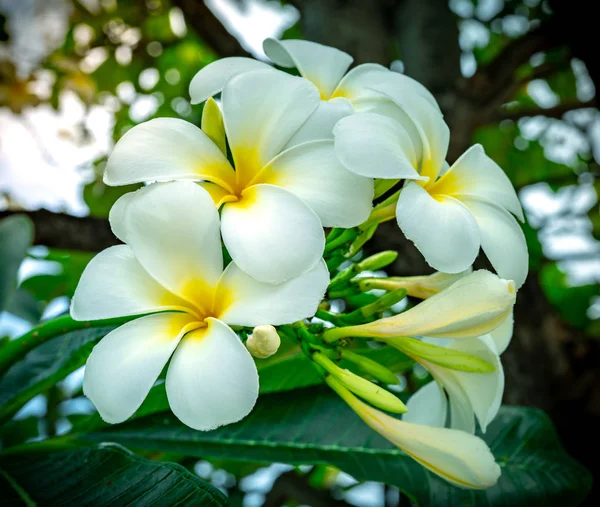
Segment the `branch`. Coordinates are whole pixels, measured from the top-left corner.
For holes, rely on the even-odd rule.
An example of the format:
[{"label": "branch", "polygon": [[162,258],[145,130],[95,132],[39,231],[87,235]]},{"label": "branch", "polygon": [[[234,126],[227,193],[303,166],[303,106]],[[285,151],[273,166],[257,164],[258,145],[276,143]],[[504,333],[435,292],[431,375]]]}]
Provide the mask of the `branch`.
[{"label": "branch", "polygon": [[23,214],[27,216],[33,221],[35,228],[34,244],[54,248],[72,250],[81,250],[93,252],[98,252],[108,247],[121,243],[114,236],[106,219],[91,217],[77,217],[60,213],[55,213],[45,210],[35,211],[0,211],[0,219],[15,214]]},{"label": "branch", "polygon": [[234,56],[251,57],[250,53],[245,50],[240,43],[237,38],[228,31],[217,17],[205,3],[204,1],[198,0],[174,0],[174,4],[182,10],[187,21],[200,36],[207,45],[220,57],[230,57]]},{"label": "branch", "polygon": [[490,122],[494,122],[508,119],[515,121],[525,117],[540,116],[551,118],[562,118],[565,113],[580,109],[593,108],[597,108],[597,101],[594,99],[584,102],[569,102],[545,109],[541,108],[522,108],[512,111],[501,111],[496,115],[490,119]]}]

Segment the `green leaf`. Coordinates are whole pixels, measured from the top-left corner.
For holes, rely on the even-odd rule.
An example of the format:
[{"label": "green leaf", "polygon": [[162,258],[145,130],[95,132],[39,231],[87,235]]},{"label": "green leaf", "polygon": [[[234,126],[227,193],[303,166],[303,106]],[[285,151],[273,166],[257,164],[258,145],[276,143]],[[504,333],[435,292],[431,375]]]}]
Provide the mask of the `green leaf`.
[{"label": "green leaf", "polygon": [[72,297],[83,271],[94,255],[88,252],[70,251],[52,249],[43,257],[37,257],[37,259],[58,262],[62,268],[60,273],[56,274],[45,274],[35,275],[24,280],[21,285],[21,288],[29,292],[38,300],[48,302],[57,297],[64,296]]},{"label": "green leaf", "polygon": [[217,507],[233,505],[220,491],[177,464],[150,461],[135,455],[117,445],[104,445],[93,448],[70,450],[65,452],[15,455],[0,461],[0,488],[4,505],[158,505],[162,504]]},{"label": "green leaf", "polygon": [[16,279],[19,267],[33,241],[33,224],[29,218],[23,215],[16,215],[4,219],[0,221],[0,312],[4,310],[8,305],[17,285]]},{"label": "green leaf", "polygon": [[12,365],[0,380],[0,421],[5,420],[21,408],[26,402],[64,378],[70,373],[85,364],[91,350],[97,341],[111,331],[115,327],[100,327],[74,331],[50,340],[32,350],[21,360]]},{"label": "green leaf", "polygon": [[218,458],[260,462],[284,462],[294,464],[330,463],[361,480],[381,481],[396,486],[421,505],[486,505],[503,506],[556,505],[562,507],[579,504],[590,489],[591,478],[587,470],[564,452],[548,417],[540,411],[528,408],[504,407],[490,426],[484,438],[491,447],[503,471],[499,484],[489,490],[478,492],[459,489],[433,475],[368,427],[336,396],[324,387],[294,391],[293,398],[287,393],[262,396],[251,414],[241,422],[209,432],[197,432],[183,425],[169,413],[157,414],[88,434],[81,437],[91,441],[111,441],[135,448],[209,458]]}]

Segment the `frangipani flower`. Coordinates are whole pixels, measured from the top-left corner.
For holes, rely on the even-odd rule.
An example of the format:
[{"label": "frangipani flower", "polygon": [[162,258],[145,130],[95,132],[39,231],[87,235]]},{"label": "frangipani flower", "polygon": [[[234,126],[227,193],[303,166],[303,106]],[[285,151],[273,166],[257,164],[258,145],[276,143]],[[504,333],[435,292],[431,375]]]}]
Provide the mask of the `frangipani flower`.
[{"label": "frangipani flower", "polygon": [[478,437],[464,431],[414,424],[396,419],[362,402],[330,376],[326,381],[361,418],[369,426],[429,470],[446,480],[462,488],[485,489],[493,486],[501,475],[501,471],[487,445]]},{"label": "frangipani flower", "polygon": [[[383,112],[402,121],[406,119],[405,113],[385,96],[373,90],[371,86],[385,82],[406,96],[419,95],[438,109],[436,101],[430,92],[421,84],[407,76],[392,71],[380,65],[370,63],[359,65],[348,72],[353,60],[350,55],[335,48],[304,40],[279,40],[268,38],[263,43],[265,54],[277,65],[287,68],[296,68],[301,76],[313,83],[319,91],[321,102],[317,109],[296,137],[296,141],[309,138],[318,134],[320,138],[331,138],[334,125],[340,119],[357,111]],[[221,91],[228,80],[233,76],[254,70],[273,68],[266,63],[249,58],[239,57],[231,57],[218,60],[201,69],[194,77],[190,84],[190,94],[192,104],[200,103]],[[415,130],[415,138],[419,138]]]},{"label": "frangipani flower", "polygon": [[249,352],[229,325],[251,326],[290,323],[314,314],[329,281],[327,268],[322,260],[304,275],[278,285],[262,283],[248,276],[233,262],[223,269],[218,213],[209,195],[192,181],[151,185],[127,195],[128,204],[110,214],[111,226],[127,244],[112,247],[98,254],[85,269],[72,301],[71,314],[75,320],[89,320],[138,315],[144,315],[112,331],[95,346],[87,362],[84,380],[84,392],[94,403],[103,419],[111,423],[123,422],[137,410],[169,360],[166,378],[166,390],[171,409],[181,421],[195,429],[208,430],[240,420],[251,411],[258,394],[258,379],[256,367]]},{"label": "frangipani flower", "polygon": [[511,312],[516,299],[516,288],[512,281],[504,280],[485,270],[478,270],[460,279],[449,287],[402,313],[366,324],[330,329],[325,332],[324,337],[326,341],[333,341],[345,336],[372,337],[393,345],[395,337],[424,336],[440,338],[469,338],[482,336],[498,327]]},{"label": "frangipani flower", "polygon": [[[315,140],[291,146],[290,141],[320,103],[318,91],[309,81],[274,70],[258,70],[229,79],[222,93],[223,122],[235,168],[230,163],[222,150],[225,140],[216,143],[202,130],[184,120],[164,118],[155,119],[132,128],[117,144],[107,163],[104,181],[110,185],[123,185],[141,181],[196,180],[211,195],[217,208],[221,209],[221,223],[223,240],[236,265],[254,278],[263,282],[278,283],[298,276],[310,270],[320,261],[324,246],[324,233],[322,227],[350,227],[358,225],[368,217],[372,206],[373,180],[348,172],[336,158],[332,140]],[[116,205],[117,209],[127,206],[128,198],[126,194]],[[218,136],[219,129],[212,129],[210,135]],[[211,115],[219,115],[212,104]]]},{"label": "frangipani flower", "polygon": [[[480,145],[472,146],[444,173],[445,161],[449,143],[449,131],[439,111],[427,100],[417,95],[406,97],[384,82],[371,87],[395,102],[406,114],[410,121],[399,121],[379,114],[367,113],[345,117],[335,125],[334,134],[337,155],[347,168],[360,175],[381,178],[410,180],[401,191],[396,208],[396,216],[399,226],[407,238],[412,241],[432,267],[445,273],[460,273],[472,265],[481,247],[500,276],[513,280],[518,288],[524,283],[528,269],[528,257],[524,234],[511,213],[523,221],[523,212],[515,191],[502,169],[486,155]],[[415,145],[415,128],[420,139],[420,146]]]},{"label": "frangipani flower", "polygon": [[448,408],[447,392],[450,406],[450,427],[472,433],[475,429],[475,415],[483,432],[496,415],[500,406],[504,389],[504,375],[498,352],[492,339],[488,334],[478,338],[458,340],[441,340],[427,339],[429,343],[445,347],[450,350],[462,352],[478,358],[493,366],[493,371],[485,372],[462,371],[445,367],[419,357],[412,357],[429,371],[435,380],[422,388],[410,398],[407,406],[409,411],[404,418],[405,421],[432,426],[445,426]]},{"label": "frangipani flower", "polygon": [[[426,299],[438,293],[447,288],[460,279],[472,273],[472,269],[470,268],[460,273],[452,274],[438,272],[428,275],[404,277],[372,278],[364,278],[356,280],[361,290],[365,291],[373,289],[382,289],[391,291],[402,288],[406,289],[409,296],[421,299]],[[498,353],[501,354],[505,351],[509,344],[513,334],[513,322],[514,324],[513,311],[501,322],[499,326],[489,332],[489,336],[493,339]]]}]

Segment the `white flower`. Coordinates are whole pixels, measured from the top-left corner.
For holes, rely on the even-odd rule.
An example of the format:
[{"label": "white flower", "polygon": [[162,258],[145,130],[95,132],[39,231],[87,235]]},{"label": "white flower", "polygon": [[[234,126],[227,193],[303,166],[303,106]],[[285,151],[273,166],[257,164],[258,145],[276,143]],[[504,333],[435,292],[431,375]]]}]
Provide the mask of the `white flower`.
[{"label": "white flower", "polygon": [[493,486],[501,475],[501,471],[488,447],[483,440],[464,431],[414,424],[396,419],[366,404],[354,396],[330,375],[327,382],[361,418],[365,423],[433,473],[456,485],[464,488],[483,489]]},{"label": "white flower", "polygon": [[383,82],[371,87],[395,102],[407,116],[399,119],[372,113],[357,114],[341,119],[334,128],[336,154],[347,168],[360,175],[390,179],[401,178],[410,180],[401,191],[396,210],[397,221],[405,236],[412,241],[433,268],[448,273],[459,273],[468,268],[474,261],[481,247],[500,276],[515,281],[518,288],[524,283],[528,269],[528,257],[524,234],[512,214],[523,220],[522,208],[515,191],[502,169],[486,155],[480,145],[472,146],[444,173],[445,161],[449,143],[449,131],[439,111],[426,99],[417,95],[407,96]]},{"label": "white flower", "polygon": [[[438,109],[436,101],[430,92],[421,84],[407,76],[392,71],[380,65],[369,63],[360,65],[347,72],[354,59],[350,55],[335,48],[304,40],[287,40],[279,41],[268,37],[262,45],[266,54],[276,65],[288,68],[296,68],[301,76],[313,83],[319,91],[321,102],[314,113],[294,137],[292,142],[297,143],[315,139],[331,138],[334,125],[340,119],[357,111],[383,112],[401,121],[406,118],[405,113],[389,99],[370,87],[384,82],[408,96],[419,95]],[[201,69],[194,77],[190,84],[190,94],[192,104],[200,103],[221,91],[228,80],[233,76],[254,70],[272,68],[268,64],[250,58],[238,57],[231,57],[218,60]]]},{"label": "white flower", "polygon": [[[105,181],[108,185],[123,185],[136,182],[179,180],[197,180],[209,192],[221,214],[223,240],[232,258],[241,269],[258,280],[277,284],[311,270],[320,261],[324,246],[323,227],[353,227],[363,222],[368,216],[372,207],[373,181],[347,171],[336,158],[332,140],[315,140],[298,144],[291,143],[292,138],[319,105],[319,92],[309,81],[274,70],[260,70],[245,73],[230,79],[223,90],[222,99],[224,129],[235,166],[235,171],[222,150],[223,143],[214,141],[202,130],[184,120],[164,118],[155,119],[132,128],[117,144],[107,163]],[[209,134],[217,139],[221,130],[213,119]],[[127,206],[127,194],[115,205],[118,210]],[[212,103],[210,114],[213,118],[220,113]]]},{"label": "white flower", "polygon": [[253,359],[229,325],[253,326],[290,323],[314,314],[328,284],[329,274],[322,260],[306,274],[276,286],[257,281],[247,275],[233,262],[223,269],[218,212],[208,194],[192,181],[151,185],[127,195],[127,204],[111,214],[111,226],[127,244],[112,247],[98,254],[85,269],[72,301],[71,316],[77,320],[90,320],[146,314],[112,331],[95,346],[87,362],[84,381],[84,391],[108,423],[123,422],[137,410],[169,360],[166,381],[166,389],[171,409],[182,422],[198,430],[207,430],[240,420],[251,411],[258,394],[258,376]]},{"label": "white flower", "polygon": [[474,421],[476,416],[483,432],[496,415],[500,406],[504,389],[504,375],[498,352],[492,339],[488,334],[478,338],[455,340],[443,340],[425,339],[429,343],[444,347],[450,350],[462,352],[483,360],[493,366],[494,370],[490,372],[479,372],[461,371],[439,365],[421,358],[414,358],[429,371],[435,380],[423,387],[409,399],[407,406],[409,412],[403,417],[405,421],[432,426],[445,426],[448,408],[447,394],[450,403],[450,427],[472,433],[475,429]]}]

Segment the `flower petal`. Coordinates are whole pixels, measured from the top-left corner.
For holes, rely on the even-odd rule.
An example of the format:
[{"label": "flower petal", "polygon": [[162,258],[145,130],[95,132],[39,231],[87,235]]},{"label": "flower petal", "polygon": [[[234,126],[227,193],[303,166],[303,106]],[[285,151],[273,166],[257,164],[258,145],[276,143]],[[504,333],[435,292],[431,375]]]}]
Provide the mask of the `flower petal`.
[{"label": "flower petal", "polygon": [[137,194],[133,191],[125,194],[118,198],[109,211],[109,224],[114,235],[120,240],[125,243],[127,242],[125,224],[125,216],[127,208],[131,200],[135,198]]},{"label": "flower petal", "polygon": [[467,269],[474,261],[479,251],[480,245],[480,230],[470,210],[462,203],[452,197],[440,196],[433,197],[424,189],[416,183],[409,182],[401,191],[396,210],[398,225],[406,237],[414,243],[417,248],[423,255],[428,264],[437,270],[448,273],[459,273]]},{"label": "flower petal", "polygon": [[489,333],[496,347],[498,354],[502,354],[506,349],[510,343],[513,335],[514,319],[513,312],[511,312],[502,322],[498,327]]},{"label": "flower petal", "polygon": [[226,85],[222,93],[223,114],[227,136],[235,164],[237,181],[244,184],[251,180],[254,175],[282,150],[296,132],[317,108],[320,102],[317,90],[313,84],[304,79],[292,76],[280,71],[266,70],[245,73],[232,78]]},{"label": "flower petal", "polygon": [[416,170],[417,164],[416,154],[410,137],[401,124],[388,117],[373,113],[358,113],[341,119],[334,128],[335,148],[336,154],[345,167],[357,174],[374,178],[393,178],[422,179]]},{"label": "flower petal", "polygon": [[219,148],[204,132],[194,125],[183,120],[172,118],[157,118],[133,127],[118,141],[107,162],[104,180],[106,184],[116,186],[139,182],[146,182],[158,180],[206,180],[230,187],[235,175],[233,169]]},{"label": "flower petal", "polygon": [[482,248],[496,271],[501,277],[513,280],[518,288],[522,286],[527,276],[529,266],[527,245],[523,231],[514,217],[503,208],[485,199],[472,197],[462,197],[461,201],[467,206],[473,215],[479,228]]},{"label": "flower petal", "polygon": [[241,201],[225,204],[222,211],[222,232],[223,240],[232,258],[241,269],[257,280],[270,283],[280,283],[305,273],[315,266],[321,257],[324,249],[324,233],[318,216],[301,199],[285,189],[271,185],[260,184],[251,186],[244,191]]},{"label": "flower petal", "polygon": [[174,414],[185,424],[197,430],[206,431],[238,421],[247,415],[253,408],[257,398],[259,385],[256,367],[252,358],[237,335],[225,323],[213,318],[208,318],[208,327],[199,329],[187,334],[177,348],[169,366],[166,379],[166,390],[170,406]]},{"label": "flower petal", "polygon": [[346,74],[335,91],[334,96],[341,96],[347,98],[356,104],[365,99],[370,99],[377,95],[371,87],[385,84],[386,87],[395,89],[397,94],[409,97],[417,95],[427,100],[433,107],[439,111],[439,106],[434,97],[427,88],[417,81],[403,74],[397,73],[377,64],[363,64],[356,67]]},{"label": "flower petal", "polygon": [[86,320],[95,320],[144,314],[158,311],[180,309],[188,307],[187,303],[168,291],[146,272],[127,245],[116,245],[101,252],[92,259],[83,272],[73,297],[71,305],[71,315],[73,319],[81,321]]},{"label": "flower petal", "polygon": [[325,264],[321,259],[316,266],[306,273],[283,283],[276,285],[259,282],[245,273],[233,262],[227,266],[220,281],[216,292],[214,313],[220,320],[232,325],[239,325],[252,327],[267,324],[277,325],[288,324],[314,315],[329,283],[329,273]]},{"label": "flower petal", "polygon": [[333,329],[326,332],[325,336],[329,335],[331,341],[343,331],[343,336],[358,336],[373,337],[392,345],[395,337],[410,336],[423,336],[439,338],[464,338],[479,337],[497,328],[511,311],[516,299],[516,290],[513,281],[503,280],[486,270],[480,270],[462,278],[449,287],[434,295],[406,311],[394,316],[385,318],[366,324]]},{"label": "flower petal", "polygon": [[265,63],[251,58],[239,57],[230,57],[217,60],[204,67],[199,72],[198,71],[190,82],[189,91],[191,99],[191,104],[198,104],[205,101],[208,98],[221,92],[226,82],[231,78],[237,75],[254,70],[272,69],[272,67]]},{"label": "flower petal", "polygon": [[376,84],[384,80],[391,71],[382,65],[370,63],[366,63],[357,66],[349,71],[342,79],[332,95],[332,98],[342,97],[348,99],[354,106],[362,100],[378,97],[380,95],[369,87]]},{"label": "flower petal", "polygon": [[[470,354],[491,364],[495,367],[495,371],[488,373],[476,373],[452,370],[429,362],[421,362],[439,383],[443,386],[448,394],[453,411],[451,419],[452,428],[473,432],[473,413],[477,417],[483,432],[496,415],[499,409],[504,389],[504,375],[502,366],[494,344],[488,334],[482,337],[462,340],[454,340],[447,346],[452,349]],[[458,421],[457,415],[461,414]],[[466,418],[462,414],[467,414]]]},{"label": "flower petal", "polygon": [[333,140],[307,142],[291,148],[280,154],[265,167],[257,177],[258,182],[274,185],[284,188],[302,199],[318,215],[324,227],[342,227],[347,228],[356,226],[367,220],[372,209],[373,192],[373,180],[350,172],[340,163],[335,153]]},{"label": "flower petal", "polygon": [[444,427],[446,422],[448,407],[448,402],[445,394],[436,381],[431,381],[420,389],[410,397],[406,405],[408,409],[407,413],[403,414],[402,420],[409,423],[420,424],[428,426]]},{"label": "flower petal", "polygon": [[476,489],[485,489],[495,485],[501,473],[500,467],[496,464],[492,453],[484,441],[478,437],[462,431],[414,424],[399,420],[369,406],[348,393],[344,398],[367,425],[387,439],[429,470],[446,480],[461,487]]},{"label": "flower petal", "polygon": [[187,314],[177,313],[161,313],[140,318],[125,324],[106,335],[93,349],[86,363],[83,387],[84,393],[95,405],[103,420],[113,424],[122,422],[129,418],[140,406],[175,349],[186,328],[194,319]]},{"label": "flower petal", "polygon": [[429,177],[430,181],[434,181],[442,169],[446,156],[449,144],[449,129],[440,112],[429,100],[420,94],[412,93],[405,93],[401,87],[397,87],[392,83],[387,82],[382,84],[374,85],[372,88],[390,99],[403,109],[415,125],[420,135],[423,147],[420,175]]},{"label": "flower petal", "polygon": [[151,185],[135,192],[135,196],[130,200],[125,213],[125,225],[127,241],[140,263],[152,277],[173,293],[205,310],[210,307],[212,300],[212,290],[216,285],[223,269],[222,249],[219,234],[219,219],[217,210],[209,194],[194,182],[172,182]]},{"label": "flower petal", "polygon": [[328,100],[353,61],[351,56],[335,48],[304,40],[286,40],[280,41],[269,37],[263,43],[264,52],[274,63],[282,67],[296,67],[302,76],[316,85],[320,92],[321,96],[324,100]]},{"label": "flower petal", "polygon": [[342,118],[350,115],[354,113],[352,106],[346,99],[336,99],[329,101],[321,101],[315,111],[293,136],[287,144],[284,149],[287,149],[296,145],[311,141],[329,139],[333,139],[333,129],[336,123]]},{"label": "flower petal", "polygon": [[505,208],[524,222],[522,207],[512,184],[502,169],[489,157],[485,153],[482,146],[478,144],[468,149],[450,168],[439,180],[428,187],[429,191],[434,194],[438,193],[453,196],[460,200],[462,196],[483,198]]},{"label": "flower petal", "polygon": [[399,107],[387,97],[379,95],[375,97],[359,101],[355,106],[355,111],[363,113],[368,113],[381,115],[389,118],[399,123],[408,135],[412,143],[415,154],[415,159],[418,165],[414,166],[418,168],[423,157],[423,145],[419,131],[413,121],[404,110]]}]

